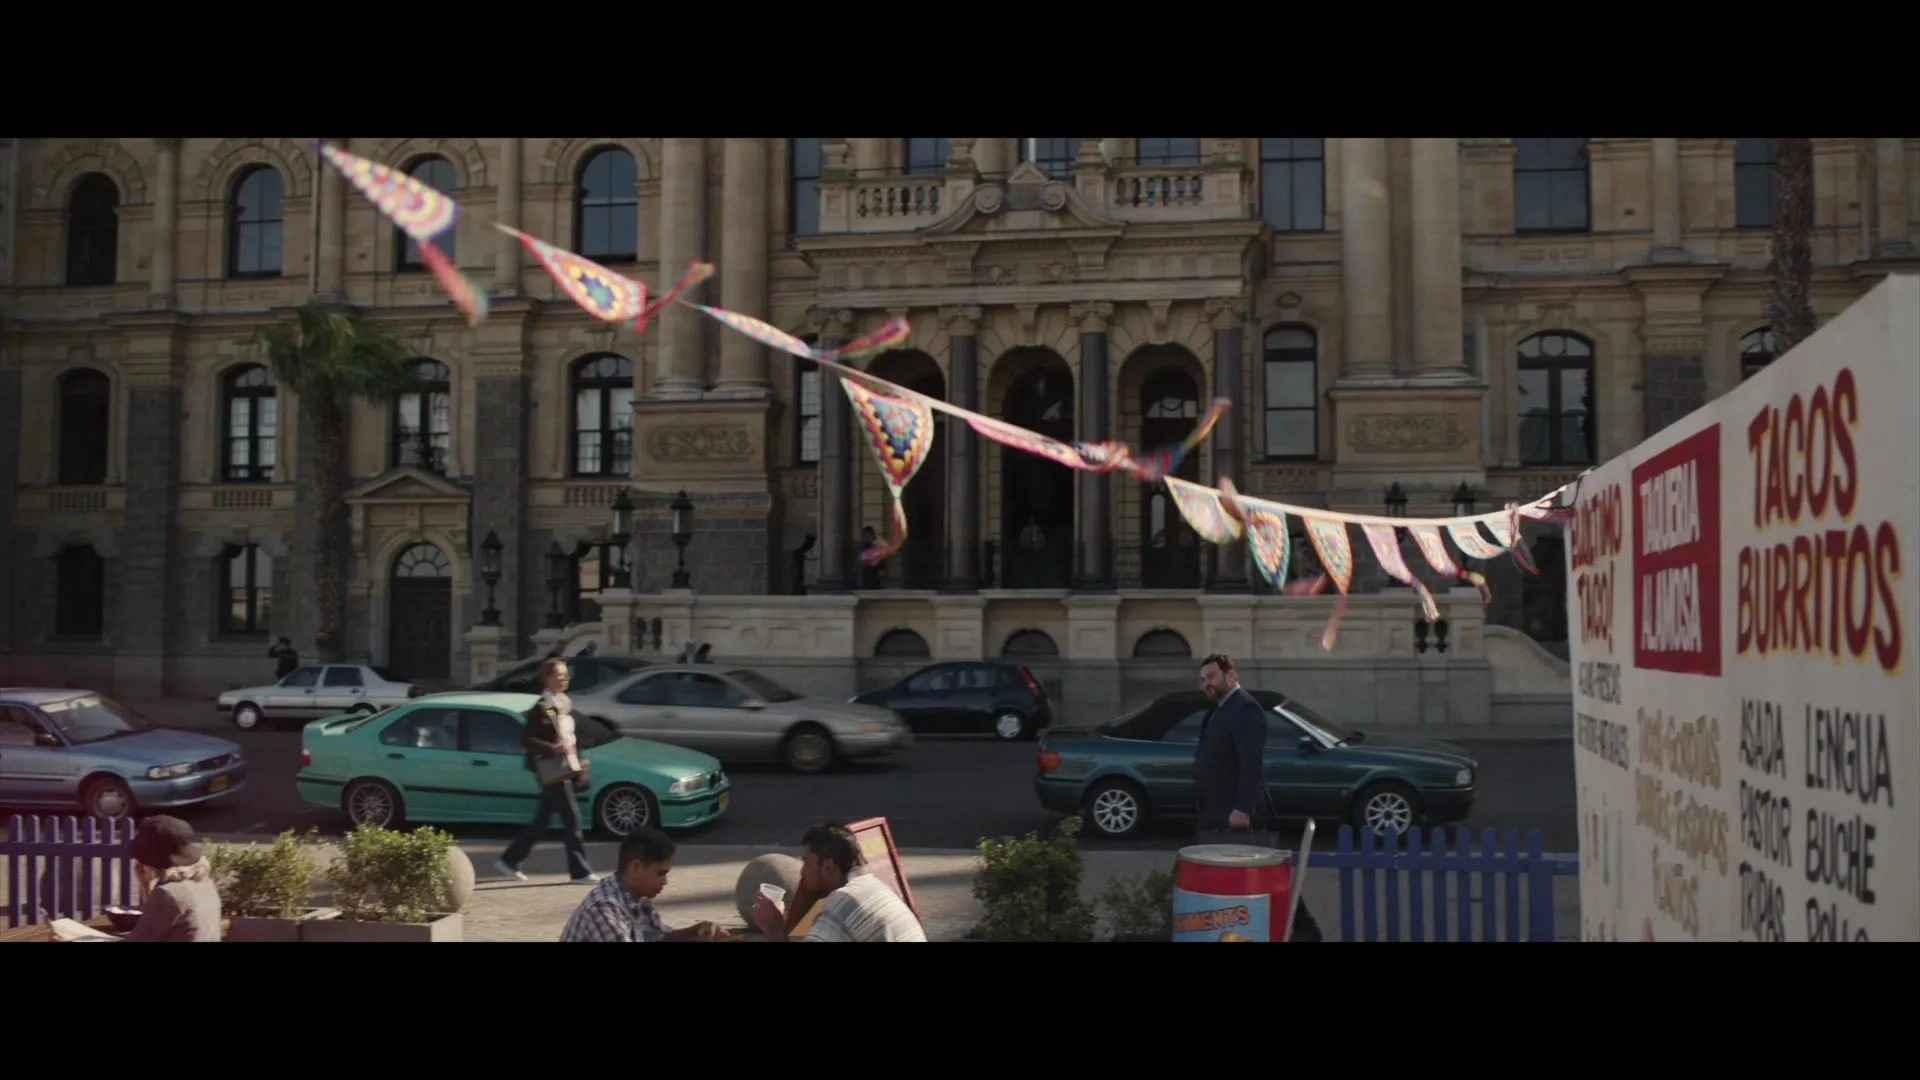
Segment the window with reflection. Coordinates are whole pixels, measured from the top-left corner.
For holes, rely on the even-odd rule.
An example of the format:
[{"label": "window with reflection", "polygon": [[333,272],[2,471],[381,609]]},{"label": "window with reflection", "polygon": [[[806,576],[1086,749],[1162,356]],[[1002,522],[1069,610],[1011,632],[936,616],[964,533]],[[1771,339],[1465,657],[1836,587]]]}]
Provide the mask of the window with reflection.
[{"label": "window with reflection", "polygon": [[1135,155],[1138,164],[1145,166],[1191,165],[1201,163],[1201,140],[1197,138],[1139,138],[1135,140]]},{"label": "window with reflection", "polygon": [[1593,410],[1594,357],[1591,343],[1576,334],[1558,331],[1533,335],[1522,342],[1518,350],[1518,394],[1520,425],[1520,458],[1523,465],[1587,465],[1595,461]]},{"label": "window with reflection", "polygon": [[637,256],[638,220],[637,165],[632,153],[618,147],[607,147],[592,154],[582,164],[577,182],[576,203],[576,251],[585,257],[600,261],[633,261]]},{"label": "window with reflection", "polygon": [[906,142],[906,171],[911,175],[929,174],[943,172],[951,155],[950,140],[945,138],[908,138]]},{"label": "window with reflection", "polygon": [[414,363],[415,387],[395,400],[392,459],[395,466],[408,466],[439,474],[446,472],[451,437],[451,372],[447,365],[436,360],[422,359]]},{"label": "window with reflection", "polygon": [[271,627],[273,562],[270,554],[257,545],[228,545],[221,557],[221,577],[223,584],[220,631],[225,635],[265,634]]},{"label": "window with reflection", "polygon": [[102,173],[90,173],[81,177],[74,186],[69,199],[66,283],[70,286],[112,285],[117,279],[117,256],[119,191],[113,180]]},{"label": "window with reflection", "polygon": [[266,482],[272,479],[277,460],[277,386],[272,371],[264,365],[247,365],[230,371],[223,380],[224,409],[226,430],[223,445],[223,477],[230,482]]},{"label": "window with reflection", "polygon": [[1317,372],[1317,338],[1313,329],[1303,326],[1276,326],[1266,333],[1263,346],[1264,433],[1265,456],[1269,458],[1309,458],[1317,456],[1318,377]]},{"label": "window with reflection", "polygon": [[1775,201],[1775,168],[1779,139],[1748,138],[1735,140],[1734,165],[1736,228],[1768,228],[1773,224]]},{"label": "window with reflection", "polygon": [[813,235],[819,232],[819,205],[818,186],[823,164],[822,138],[794,138],[789,140],[789,236]]},{"label": "window with reflection", "polygon": [[798,447],[797,460],[802,464],[817,464],[821,460],[822,440],[821,436],[822,392],[822,373],[816,368],[798,372],[798,395],[797,424]]},{"label": "window with reflection", "polygon": [[[406,172],[425,186],[449,196],[454,194],[457,184],[452,164],[438,155],[418,159]],[[402,230],[396,229],[396,269],[403,271],[423,269],[424,263],[420,256],[419,243]],[[452,262],[456,262],[456,228],[450,227],[433,238],[432,243]]]},{"label": "window with reflection", "polygon": [[63,375],[58,385],[59,413],[57,483],[67,486],[104,485],[106,479],[110,433],[109,427],[111,384],[106,374],[93,369],[76,369]]},{"label": "window with reflection", "polygon": [[233,185],[228,208],[228,277],[235,278],[278,276],[282,268],[284,183],[279,173],[269,166],[256,166],[240,174]]},{"label": "window with reflection", "polygon": [[1589,173],[1588,140],[1563,138],[1514,138],[1515,153],[1514,180],[1514,218],[1516,232],[1584,232],[1590,228]]},{"label": "window with reflection", "polygon": [[631,361],[614,353],[586,357],[575,365],[573,373],[574,430],[573,449],[573,470],[577,476],[625,476],[631,474],[634,387],[634,369]]},{"label": "window with reflection", "polygon": [[1020,161],[1032,163],[1043,172],[1051,176],[1064,176],[1072,167],[1078,155],[1080,138],[1027,138],[1020,140]]},{"label": "window with reflection", "polygon": [[594,622],[600,620],[600,607],[597,597],[600,592],[612,587],[613,558],[610,545],[604,542],[582,542],[577,545],[570,560],[572,580],[566,594],[568,601],[565,612],[569,623]]},{"label": "window with reflection", "polygon": [[1298,232],[1321,231],[1325,228],[1324,196],[1325,192],[1324,140],[1316,138],[1261,138],[1260,143],[1261,214],[1276,232]]},{"label": "window with reflection", "polygon": [[1771,327],[1761,327],[1743,335],[1739,342],[1739,347],[1742,381],[1749,379],[1760,372],[1774,360],[1777,352],[1777,342]]}]

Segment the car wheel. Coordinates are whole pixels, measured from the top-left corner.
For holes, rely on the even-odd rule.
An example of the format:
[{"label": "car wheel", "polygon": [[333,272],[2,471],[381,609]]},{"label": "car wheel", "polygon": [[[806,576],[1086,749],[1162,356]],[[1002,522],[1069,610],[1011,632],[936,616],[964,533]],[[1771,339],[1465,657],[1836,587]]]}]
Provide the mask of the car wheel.
[{"label": "car wheel", "polygon": [[622,839],[645,827],[658,827],[659,811],[653,795],[641,786],[623,783],[611,786],[600,795],[594,814],[596,824],[602,832],[615,839]]},{"label": "car wheel", "polygon": [[781,748],[781,758],[790,768],[803,773],[813,773],[822,771],[831,765],[836,754],[831,737],[826,731],[814,725],[803,725],[793,730],[786,738]]},{"label": "car wheel", "polygon": [[233,712],[233,720],[236,726],[243,730],[253,730],[260,726],[264,720],[264,715],[258,706],[250,702],[245,702],[237,705]]},{"label": "car wheel", "polygon": [[1421,820],[1421,808],[1417,794],[1409,786],[1391,781],[1382,781],[1368,786],[1359,793],[1354,802],[1353,823],[1357,832],[1370,828],[1383,835],[1391,829],[1404,835]]},{"label": "car wheel", "polygon": [[128,785],[113,777],[99,777],[88,782],[82,793],[82,805],[90,817],[116,819],[133,815],[137,807]]},{"label": "car wheel", "polygon": [[1135,784],[1125,780],[1116,779],[1101,782],[1089,793],[1084,814],[1088,826],[1099,836],[1110,839],[1126,839],[1138,834],[1144,827],[1148,818],[1148,806],[1146,796]]},{"label": "car wheel", "polygon": [[353,827],[365,826],[393,829],[399,828],[404,822],[404,802],[398,791],[385,781],[364,779],[351,782],[343,792],[342,808]]},{"label": "car wheel", "polygon": [[1016,711],[1006,710],[994,716],[992,723],[993,734],[1002,741],[1019,741],[1030,737],[1031,731],[1027,720]]}]

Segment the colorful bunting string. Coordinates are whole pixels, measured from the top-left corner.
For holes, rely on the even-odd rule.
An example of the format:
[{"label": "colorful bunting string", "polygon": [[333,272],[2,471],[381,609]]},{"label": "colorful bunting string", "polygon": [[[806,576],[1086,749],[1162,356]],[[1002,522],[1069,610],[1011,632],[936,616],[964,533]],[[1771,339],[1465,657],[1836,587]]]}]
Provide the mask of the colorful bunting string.
[{"label": "colorful bunting string", "polygon": [[319,153],[417,245],[424,265],[473,327],[487,316],[490,307],[485,293],[459,272],[435,241],[456,231],[460,208],[452,198],[413,177],[334,147],[318,144]]}]

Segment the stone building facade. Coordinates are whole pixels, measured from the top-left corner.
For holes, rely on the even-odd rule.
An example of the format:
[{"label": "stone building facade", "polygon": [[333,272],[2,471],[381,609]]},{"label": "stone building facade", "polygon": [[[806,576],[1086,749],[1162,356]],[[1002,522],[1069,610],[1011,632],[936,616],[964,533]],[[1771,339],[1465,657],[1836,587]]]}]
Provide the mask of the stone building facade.
[{"label": "stone building facade", "polygon": [[[1414,515],[1448,512],[1462,484],[1482,509],[1552,488],[1730,388],[1770,354],[1765,319],[1771,139],[339,139],[335,140],[451,192],[466,209],[451,255],[494,298],[489,320],[470,330],[392,229],[299,139],[0,139],[0,425],[0,518],[7,525],[0,653],[13,680],[70,680],[132,694],[201,694],[264,677],[271,636],[311,647],[311,442],[291,393],[273,385],[258,333],[313,295],[344,303],[412,341],[432,389],[394,404],[362,403],[352,417],[348,650],[421,679],[455,681],[560,638],[670,653],[689,635],[819,692],[842,693],[936,657],[1018,655],[1087,709],[1105,709],[1189,674],[1190,656],[1225,647],[1307,695],[1346,695],[1357,670],[1381,687],[1367,718],[1478,721],[1565,694],[1564,664],[1534,643],[1565,639],[1556,539],[1542,536],[1538,582],[1496,565],[1493,607],[1449,596],[1452,650],[1419,649],[1409,598],[1367,572],[1349,632],[1330,656],[1307,645],[1331,601],[1277,596],[1250,578],[1243,552],[1199,543],[1152,488],[1060,470],[946,426],[908,498],[911,541],[876,572],[856,566],[865,528],[886,529],[886,493],[838,393],[816,370],[678,308],[637,338],[586,317],[487,218],[518,227],[659,287],[698,257],[720,266],[696,299],[755,315],[815,342],[843,341],[905,314],[911,340],[865,364],[888,378],[1050,434],[1150,446],[1178,440],[1216,395],[1236,407],[1183,473],[1301,505],[1374,510],[1397,484]],[[1915,267],[1911,224],[1920,213],[1920,141],[1816,139],[1815,309],[1826,320],[1890,271]],[[625,487],[636,501],[631,590],[613,590],[610,502]],[[498,630],[473,630],[488,599],[478,546],[491,532],[506,545]],[[688,591],[667,589],[676,565],[668,502],[683,489],[694,503]]]}]

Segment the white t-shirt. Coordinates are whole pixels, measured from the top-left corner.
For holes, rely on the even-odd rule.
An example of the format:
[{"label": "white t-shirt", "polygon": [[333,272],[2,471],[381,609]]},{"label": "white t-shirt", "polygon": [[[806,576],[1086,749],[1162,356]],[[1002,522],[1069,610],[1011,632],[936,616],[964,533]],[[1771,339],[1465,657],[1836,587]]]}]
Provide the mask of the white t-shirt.
[{"label": "white t-shirt", "polygon": [[550,691],[543,693],[544,702],[556,712],[556,728],[560,747],[563,751],[575,744],[575,723],[571,708],[570,697],[564,693],[556,694]]}]

